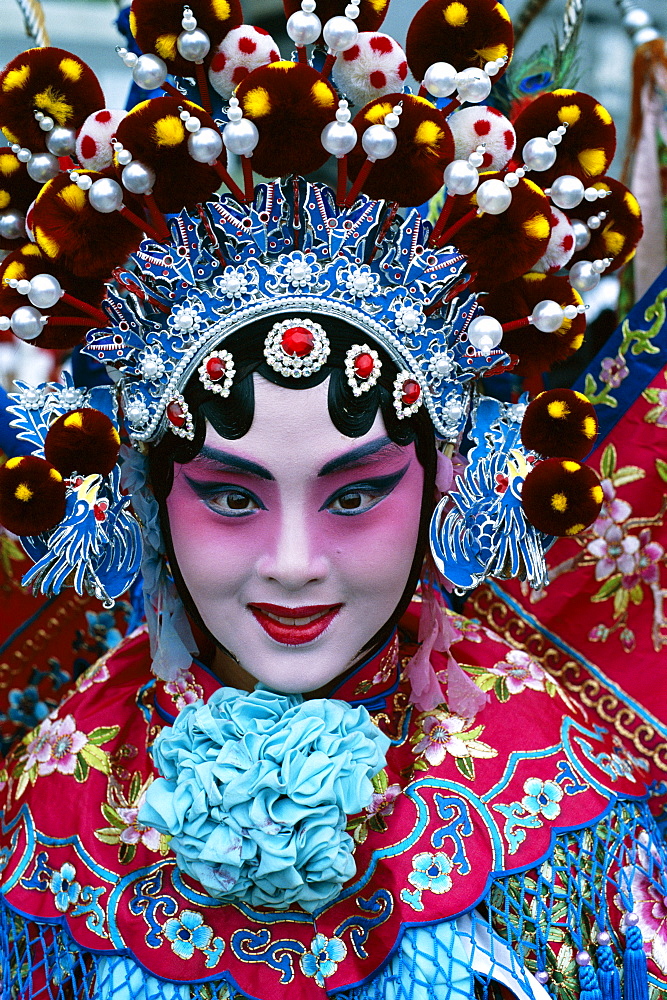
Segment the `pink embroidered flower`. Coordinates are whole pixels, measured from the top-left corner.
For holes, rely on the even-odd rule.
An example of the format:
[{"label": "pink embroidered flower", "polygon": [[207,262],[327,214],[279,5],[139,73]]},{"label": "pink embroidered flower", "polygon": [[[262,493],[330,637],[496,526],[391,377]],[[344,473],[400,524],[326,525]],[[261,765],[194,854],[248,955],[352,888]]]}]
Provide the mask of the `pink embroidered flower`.
[{"label": "pink embroidered flower", "polygon": [[423,753],[430,765],[436,766],[441,764],[448,753],[455,757],[469,756],[468,744],[458,735],[464,731],[466,724],[466,720],[458,716],[440,713],[426,717],[422,725],[423,738],[415,745],[415,753]]},{"label": "pink embroidered flower", "polygon": [[106,663],[102,661],[98,661],[82,674],[77,682],[77,687],[80,692],[86,691],[96,683],[100,683],[109,679],[109,671]]},{"label": "pink embroidered flower", "polygon": [[195,683],[195,679],[192,673],[188,670],[181,672],[173,681],[165,683],[165,691],[171,695],[176,707],[180,711],[187,705],[192,704],[203,699],[204,695],[203,688],[199,685]]},{"label": "pink embroidered flower", "polygon": [[538,691],[545,691],[545,673],[541,666],[526,652],[521,650],[510,650],[506,655],[504,660],[497,663],[489,669],[489,673],[505,678],[509,694],[518,694],[527,688]]},{"label": "pink embroidered flower", "polygon": [[659,581],[660,574],[659,563],[664,555],[664,548],[658,542],[651,540],[651,532],[649,528],[644,528],[639,535],[640,547],[635,557],[635,568],[632,574],[623,578],[622,584],[624,588],[630,589],[638,583],[643,582],[650,585]]},{"label": "pink embroidered flower", "polygon": [[77,761],[77,754],[88,742],[87,735],[76,730],[74,716],[69,715],[62,719],[47,719],[43,721],[27,748],[26,771],[37,763],[39,775],[47,775],[57,771],[66,774],[73,774]]},{"label": "pink embroidered flower", "polygon": [[632,512],[631,506],[628,502],[616,497],[616,491],[610,479],[606,478],[601,480],[601,487],[603,491],[603,503],[598,517],[591,527],[591,531],[601,538],[612,524],[621,524],[629,517]]},{"label": "pink embroidered flower", "polygon": [[605,579],[615,572],[619,572],[628,577],[635,571],[636,561],[636,555],[640,547],[640,540],[637,536],[631,535],[624,536],[624,530],[617,524],[612,523],[607,527],[603,537],[593,539],[586,547],[588,552],[598,560],[595,569],[595,579],[600,581]]},{"label": "pink embroidered flower", "polygon": [[384,792],[378,793],[373,793],[370,804],[366,809],[367,815],[376,815],[387,816],[392,814],[394,810],[396,798],[401,794],[402,790],[401,785],[396,783],[388,786]]},{"label": "pink embroidered flower", "polygon": [[145,791],[139,798],[133,807],[117,807],[116,812],[126,826],[120,835],[120,842],[127,844],[136,845],[141,843],[152,851],[159,851],[161,834],[154,828],[146,826],[138,822],[138,813],[145,799]]},{"label": "pink embroidered flower", "polygon": [[606,357],[602,360],[600,376],[601,381],[608,383],[611,388],[618,388],[623,380],[629,375],[629,370],[625,363],[624,359],[620,354],[615,358]]},{"label": "pink embroidered flower", "polygon": [[[649,843],[647,835],[643,833],[640,838],[644,847],[639,849],[638,863],[642,867],[626,866],[622,870],[626,878],[631,878],[630,892],[633,903],[633,911],[638,917],[638,926],[641,931],[645,949],[648,955],[663,974],[667,974],[667,899],[661,887],[649,877],[648,872],[660,862],[660,856],[655,846]],[[648,848],[653,858],[653,864],[649,863]],[[616,897],[617,905],[621,905],[620,899]]]}]

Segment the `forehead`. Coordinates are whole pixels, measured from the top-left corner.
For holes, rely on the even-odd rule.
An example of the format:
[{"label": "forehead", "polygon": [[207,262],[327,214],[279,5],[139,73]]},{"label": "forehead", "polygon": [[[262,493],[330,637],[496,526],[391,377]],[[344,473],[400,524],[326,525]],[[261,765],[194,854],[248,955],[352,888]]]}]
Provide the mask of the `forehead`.
[{"label": "forehead", "polygon": [[254,374],[255,403],[253,420],[248,434],[237,440],[222,438],[209,423],[207,428],[206,445],[261,464],[278,478],[281,472],[298,470],[306,474],[316,474],[327,462],[352,449],[385,436],[387,432],[379,409],[371,430],[363,436],[352,438],[340,432],[332,422],[328,408],[328,380],[307,389],[295,390],[276,385]]}]

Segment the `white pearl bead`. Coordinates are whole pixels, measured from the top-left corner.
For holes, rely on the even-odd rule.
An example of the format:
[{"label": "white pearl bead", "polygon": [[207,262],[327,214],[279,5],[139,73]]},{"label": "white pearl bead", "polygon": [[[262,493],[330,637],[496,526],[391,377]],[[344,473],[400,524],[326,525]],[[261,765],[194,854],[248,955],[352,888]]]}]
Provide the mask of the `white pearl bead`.
[{"label": "white pearl bead", "polygon": [[455,195],[465,195],[470,193],[475,190],[479,180],[479,175],[477,170],[473,165],[466,161],[462,160],[454,160],[447,165],[444,172],[444,182],[447,188],[448,193]]},{"label": "white pearl bead", "polygon": [[177,39],[177,49],[182,58],[190,62],[197,63],[201,63],[210,50],[210,40],[208,35],[200,29],[196,29],[192,31],[186,31],[180,34]]},{"label": "white pearl bead", "polygon": [[20,162],[27,163],[31,159],[32,155],[31,151],[25,148],[20,148],[16,154],[17,158]]},{"label": "white pearl bead", "polygon": [[230,100],[228,111],[228,120],[231,122],[239,122],[243,117],[243,112],[239,105],[238,99],[233,96]]},{"label": "white pearl bead", "polygon": [[27,171],[30,177],[35,181],[43,184],[57,175],[60,171],[59,164],[57,158],[50,153],[40,153],[32,156],[27,164]]},{"label": "white pearl bead", "polygon": [[152,192],[156,179],[154,170],[138,161],[135,161],[124,167],[121,178],[123,186],[129,191],[136,194],[144,194]]},{"label": "white pearl bead", "polygon": [[500,67],[496,61],[493,60],[486,63],[483,68],[489,77],[495,76],[499,71]]},{"label": "white pearl bead", "polygon": [[589,202],[595,202],[598,198],[598,189],[591,187],[587,187],[584,192],[584,196],[585,200]]},{"label": "white pearl bead", "polygon": [[237,155],[247,156],[251,156],[255,149],[259,141],[259,133],[257,128],[253,122],[248,119],[242,118],[241,120],[228,123],[223,132],[223,139],[225,147],[231,152]]},{"label": "white pearl bead", "polygon": [[11,328],[16,337],[25,341],[29,341],[38,337],[42,332],[43,326],[41,314],[34,306],[21,306],[13,312],[11,319]]},{"label": "white pearl bead", "polygon": [[574,233],[575,243],[575,252],[580,251],[590,244],[591,234],[588,228],[584,222],[577,219],[571,220],[571,225]]},{"label": "white pearl bead", "polygon": [[447,97],[451,95],[456,88],[456,84],[457,74],[454,66],[445,62],[437,62],[428,67],[424,77],[423,84],[427,91],[435,97]]},{"label": "white pearl bead", "polygon": [[360,12],[359,8],[358,3],[349,3],[345,9],[345,17],[355,20],[354,19],[358,18]]},{"label": "white pearl bead", "polygon": [[478,103],[485,100],[488,96],[491,90],[492,85],[489,77],[484,71],[475,67],[470,67],[456,74],[456,87],[458,92],[459,98],[462,102],[474,103]]},{"label": "white pearl bead", "polygon": [[602,273],[606,269],[606,265],[604,260],[600,259],[596,259],[592,264],[593,270],[597,273]]},{"label": "white pearl bead", "polygon": [[287,22],[286,29],[288,36],[296,46],[302,46],[308,45],[314,43],[320,36],[322,28],[321,22],[317,14],[305,12],[303,9],[291,15]]},{"label": "white pearl bead", "polygon": [[[223,138],[218,131],[210,128],[203,128],[196,133],[189,136],[188,141],[188,150],[192,158],[197,162],[211,164],[217,160],[222,150],[223,144]],[[235,125],[231,127],[239,127]]]},{"label": "white pearl bead", "polygon": [[521,180],[525,175],[526,171],[524,167],[518,167],[515,172],[517,177]]},{"label": "white pearl bead", "polygon": [[56,127],[50,132],[46,138],[46,145],[49,152],[58,157],[71,155],[75,152],[76,146],[76,134],[74,130],[61,127]]},{"label": "white pearl bead", "polygon": [[0,214],[0,238],[8,239],[26,238],[25,221],[25,216],[21,213],[15,210],[11,210]]},{"label": "white pearl bead", "polygon": [[323,35],[325,43],[333,53],[338,54],[347,50],[353,46],[357,40],[359,32],[357,26],[351,19],[341,16],[335,16],[326,23],[323,30]]},{"label": "white pearl bead", "polygon": [[553,145],[557,145],[562,142],[562,137],[560,133],[556,130],[551,130],[547,136],[547,140]]},{"label": "white pearl bead", "polygon": [[502,214],[511,205],[512,194],[509,188],[499,179],[490,179],[482,183],[479,187],[477,193],[477,203],[480,210],[489,214],[496,215]]},{"label": "white pearl bead", "polygon": [[568,305],[564,307],[563,312],[565,319],[572,320],[578,315],[578,310],[576,306],[572,305]]},{"label": "white pearl bead", "polygon": [[46,132],[50,132],[53,128],[55,123],[53,119],[47,116],[43,116],[39,121],[39,125],[40,129]]},{"label": "white pearl bead", "polygon": [[55,305],[60,299],[62,295],[62,289],[59,282],[53,275],[43,273],[35,276],[29,283],[30,287],[28,292],[28,296],[31,304],[39,309],[48,309]]},{"label": "white pearl bead", "polygon": [[343,157],[353,149],[357,142],[357,134],[353,125],[349,122],[334,121],[328,124],[323,130],[321,134],[321,139],[324,149],[330,154],[338,158]]},{"label": "white pearl bead", "polygon": [[102,178],[95,181],[90,188],[89,193],[89,200],[92,207],[97,211],[104,214],[108,214],[118,210],[121,206],[123,202],[123,194],[121,186],[115,181],[110,178]]},{"label": "white pearl bead", "polygon": [[480,315],[473,319],[468,329],[468,338],[473,347],[484,352],[487,352],[497,346],[501,341],[503,334],[502,327],[498,320],[493,317],[486,315]]},{"label": "white pearl bead", "polygon": [[308,13],[313,13],[316,9],[316,0],[302,0],[301,4],[301,8],[303,12]]},{"label": "white pearl bead", "polygon": [[572,287],[581,293],[589,291],[597,287],[600,281],[600,275],[594,271],[591,261],[579,261],[571,267],[569,275],[569,281]]},{"label": "white pearl bead", "polygon": [[18,293],[22,295],[26,295],[29,293],[31,285],[29,280],[25,279],[20,279],[13,285]]},{"label": "white pearl bead", "polygon": [[4,332],[8,331],[11,327],[11,319],[7,316],[0,315],[0,331]]},{"label": "white pearl bead", "polygon": [[396,128],[400,122],[400,117],[396,113],[392,112],[385,116],[384,121],[385,126],[392,129]]},{"label": "white pearl bead", "polygon": [[573,208],[580,204],[584,196],[584,185],[578,178],[572,175],[565,174],[560,176],[554,180],[551,186],[550,195],[552,202],[558,207],[562,209],[568,210]]},{"label": "white pearl bead", "polygon": [[540,137],[536,137],[526,142],[523,148],[523,158],[526,166],[533,170],[542,171],[549,169],[556,161],[557,152],[553,144],[547,139]]},{"label": "white pearl bead", "polygon": [[520,179],[515,172],[509,171],[504,177],[504,182],[508,188],[512,188],[516,187],[519,183]]},{"label": "white pearl bead", "polygon": [[557,131],[563,136],[566,134],[568,125],[562,124],[558,126]]},{"label": "white pearl bead", "polygon": [[198,132],[201,127],[201,123],[200,119],[194,116],[190,116],[185,123],[185,128],[188,132],[193,133]]},{"label": "white pearl bead", "polygon": [[533,309],[530,321],[536,328],[542,332],[554,332],[560,328],[564,319],[564,312],[562,307],[554,300],[541,300]]},{"label": "white pearl bead", "polygon": [[592,216],[587,219],[587,225],[589,229],[593,230],[597,230],[601,224],[601,220],[596,216]]},{"label": "white pearl bead", "polygon": [[128,68],[132,69],[136,64],[139,58],[139,55],[133,52],[127,52],[123,57],[124,65]]},{"label": "white pearl bead", "polygon": [[476,168],[480,167],[484,161],[484,155],[475,151],[469,155],[467,162],[471,165]]},{"label": "white pearl bead", "polygon": [[81,175],[77,175],[76,174],[77,178],[75,182],[80,189],[86,191],[92,187],[93,181],[91,176],[87,174]]},{"label": "white pearl bead", "polygon": [[139,57],[132,70],[132,76],[135,83],[142,89],[149,90],[160,88],[165,81],[167,76],[167,67],[164,61],[157,56],[152,54],[144,54]]},{"label": "white pearl bead", "polygon": [[364,150],[369,158],[375,161],[385,159],[393,154],[397,146],[397,140],[394,132],[383,124],[378,123],[367,128],[362,136],[362,145]]},{"label": "white pearl bead", "polygon": [[122,166],[126,166],[132,162],[132,155],[130,151],[125,149],[122,149],[118,152],[117,157],[118,163]]}]

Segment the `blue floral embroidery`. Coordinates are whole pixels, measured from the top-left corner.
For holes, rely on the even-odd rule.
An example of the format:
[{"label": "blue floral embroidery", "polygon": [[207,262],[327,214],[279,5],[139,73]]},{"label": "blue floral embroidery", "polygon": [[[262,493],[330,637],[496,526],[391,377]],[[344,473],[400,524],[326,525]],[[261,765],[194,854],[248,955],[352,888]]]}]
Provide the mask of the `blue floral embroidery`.
[{"label": "blue floral embroidery", "polygon": [[521,799],[521,804],[530,815],[540,815],[550,821],[555,819],[560,813],[560,805],[558,804],[563,797],[564,792],[560,785],[551,780],[542,781],[538,778],[528,778],[524,784],[524,790],[527,794]]},{"label": "blue floral embroidery", "polygon": [[324,981],[336,972],[339,963],[345,959],[347,951],[344,942],[336,938],[327,938],[324,934],[318,933],[312,941],[310,951],[301,956],[301,967],[304,974],[310,978],[314,978],[318,986],[322,987],[326,986]]},{"label": "blue floral embroidery", "polygon": [[80,883],[76,881],[76,869],[71,863],[65,862],[59,871],[53,871],[49,883],[49,888],[54,895],[56,908],[61,912],[66,912],[70,906],[76,904],[81,891]]},{"label": "blue floral embroidery", "polygon": [[450,874],[452,867],[452,861],[447,854],[439,852],[435,854],[425,852],[417,855],[412,860],[413,870],[408,877],[409,882],[421,891],[431,891],[437,894],[446,893],[452,886],[452,880]]},{"label": "blue floral embroidery", "polygon": [[171,943],[172,950],[180,959],[187,960],[192,958],[196,949],[204,951],[208,949],[213,932],[211,928],[205,924],[202,915],[194,911],[185,909],[177,917],[168,919],[164,927],[164,935]]},{"label": "blue floral embroidery", "polygon": [[8,696],[9,705],[8,716],[15,724],[23,725],[30,729],[35,728],[47,716],[49,709],[47,705],[39,699],[39,693],[36,687],[28,686],[24,690],[14,689],[10,690]]}]

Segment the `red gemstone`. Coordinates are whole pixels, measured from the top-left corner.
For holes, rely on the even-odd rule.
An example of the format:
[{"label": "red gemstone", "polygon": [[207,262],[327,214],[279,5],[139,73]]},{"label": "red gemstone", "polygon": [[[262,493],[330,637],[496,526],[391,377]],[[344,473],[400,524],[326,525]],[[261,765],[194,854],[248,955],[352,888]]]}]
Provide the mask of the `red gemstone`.
[{"label": "red gemstone", "polygon": [[226,365],[225,361],[217,357],[211,357],[206,364],[206,372],[211,381],[219,381],[224,377],[226,370]]},{"label": "red gemstone", "polygon": [[421,391],[419,384],[415,380],[407,379],[402,386],[403,393],[401,397],[401,400],[404,405],[409,406],[415,403],[419,398]]},{"label": "red gemstone", "polygon": [[354,370],[357,377],[365,380],[372,374],[374,367],[374,360],[370,354],[366,353],[362,353],[355,357],[354,362]]},{"label": "red gemstone", "polygon": [[287,355],[302,358],[307,356],[312,352],[315,342],[315,338],[313,333],[305,327],[294,327],[289,329],[282,335],[281,345],[283,350]]},{"label": "red gemstone", "polygon": [[173,401],[167,405],[167,416],[170,422],[175,426],[180,428],[184,426],[186,421],[186,417],[185,412],[181,404],[176,401]]}]

